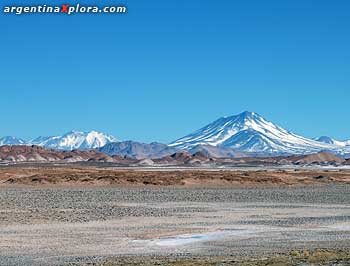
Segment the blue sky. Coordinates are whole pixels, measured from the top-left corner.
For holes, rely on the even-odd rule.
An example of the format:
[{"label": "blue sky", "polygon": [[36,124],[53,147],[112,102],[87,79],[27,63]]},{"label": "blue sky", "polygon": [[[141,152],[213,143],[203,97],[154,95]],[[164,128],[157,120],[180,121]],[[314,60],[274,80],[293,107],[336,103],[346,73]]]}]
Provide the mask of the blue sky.
[{"label": "blue sky", "polygon": [[[327,135],[340,139],[350,139],[350,1],[294,0],[194,1],[177,0],[131,1],[89,0],[82,3],[96,3],[102,5],[125,3],[130,11],[125,15],[26,15],[20,16],[0,14],[0,45],[1,49],[0,70],[1,114],[0,135],[14,135],[26,138],[63,133],[72,129],[81,130],[94,129],[110,133],[123,140],[156,141],[168,142],[178,138],[222,116],[238,113],[245,110],[254,111],[290,130],[308,137]],[[1,5],[19,3],[33,3],[29,0],[4,0]],[[43,0],[39,3],[62,4],[56,0]]]}]

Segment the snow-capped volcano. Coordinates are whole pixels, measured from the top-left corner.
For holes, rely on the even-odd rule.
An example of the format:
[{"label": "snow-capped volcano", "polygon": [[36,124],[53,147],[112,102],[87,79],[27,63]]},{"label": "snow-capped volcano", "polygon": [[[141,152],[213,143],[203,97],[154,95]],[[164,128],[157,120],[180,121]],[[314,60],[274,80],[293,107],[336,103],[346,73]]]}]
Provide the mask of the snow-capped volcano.
[{"label": "snow-capped volcano", "polygon": [[209,145],[235,149],[246,152],[262,154],[282,155],[289,154],[303,154],[317,152],[325,150],[343,153],[342,147],[332,144],[317,141],[297,135],[282,128],[265,119],[256,113],[250,112],[244,112],[240,114],[221,118],[198,130],[184,137],[177,140],[169,145],[170,146],[182,149],[190,149],[198,145]]},{"label": "snow-capped volcano", "polygon": [[42,146],[46,148],[54,149],[59,150],[72,150],[76,149],[83,150],[99,148],[109,143],[114,142],[119,142],[115,137],[99,132],[93,131],[87,132],[75,131],[71,131],[61,136],[43,137],[39,137],[31,141],[30,140],[30,144]]},{"label": "snow-capped volcano", "polygon": [[11,136],[6,136],[2,138],[0,138],[0,146],[7,145],[25,145],[26,143],[26,141],[22,139]]}]

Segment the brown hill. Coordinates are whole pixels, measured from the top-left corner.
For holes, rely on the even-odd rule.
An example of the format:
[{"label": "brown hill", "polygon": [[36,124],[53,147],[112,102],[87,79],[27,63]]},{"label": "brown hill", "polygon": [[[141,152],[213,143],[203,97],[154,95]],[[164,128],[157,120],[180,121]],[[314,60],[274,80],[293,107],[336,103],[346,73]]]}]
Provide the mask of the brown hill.
[{"label": "brown hill", "polygon": [[295,164],[341,164],[345,162],[345,159],[339,157],[332,153],[328,152],[320,152],[318,153],[300,156],[294,156],[290,157],[292,162]]},{"label": "brown hill", "polygon": [[0,163],[46,163],[50,162],[61,163],[73,163],[77,162],[100,163],[114,163],[129,166],[159,165],[168,166],[172,165],[185,166],[205,165],[212,164],[218,166],[222,165],[231,166],[257,165],[258,166],[291,165],[309,165],[313,164],[318,165],[350,165],[350,159],[346,160],[331,153],[327,152],[323,152],[306,155],[297,155],[285,157],[269,157],[265,158],[259,157],[227,158],[214,158],[205,152],[199,151],[193,154],[185,151],[180,151],[168,156],[159,159],[147,160],[140,160],[123,157],[116,155],[111,156],[96,150],[80,151],[81,150],[65,151],[60,151],[47,149],[37,146],[24,146],[0,146]]},{"label": "brown hill", "polygon": [[51,150],[38,146],[6,146],[0,146],[0,162],[10,163],[31,162],[36,162],[40,163],[51,162],[72,163],[77,162],[110,162],[119,163],[126,160],[122,158],[117,156],[109,156],[101,152],[93,150],[85,151],[74,150],[72,151],[63,151]]},{"label": "brown hill", "polygon": [[193,154],[190,153],[186,151],[180,151],[168,156],[166,156],[162,158],[153,160],[156,164],[163,165],[196,165],[208,162],[211,162],[215,159],[208,157],[208,155],[202,152],[197,152]]},{"label": "brown hill", "polygon": [[196,146],[190,150],[190,153],[194,154],[198,152],[200,152],[211,158],[233,158],[248,157],[249,155],[248,153],[244,153],[230,148],[219,147],[208,145],[200,145]]},{"label": "brown hill", "polygon": [[346,163],[345,159],[328,152],[322,152],[318,153],[304,155],[295,155],[284,157],[286,156],[272,157],[253,157],[231,158],[220,158],[216,159],[216,164],[229,165],[235,166],[254,165],[268,166],[279,165],[309,165],[313,164],[318,165],[340,165]]}]

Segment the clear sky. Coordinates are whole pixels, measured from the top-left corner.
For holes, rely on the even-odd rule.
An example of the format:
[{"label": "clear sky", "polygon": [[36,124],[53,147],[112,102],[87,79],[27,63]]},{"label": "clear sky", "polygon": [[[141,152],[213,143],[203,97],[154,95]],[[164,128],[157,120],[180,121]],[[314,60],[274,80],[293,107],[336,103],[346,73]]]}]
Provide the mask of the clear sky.
[{"label": "clear sky", "polygon": [[[99,5],[126,4],[128,8],[128,15],[24,15],[20,16],[0,14],[0,110],[1,114],[0,136],[8,135],[29,138],[39,135],[55,135],[71,130],[100,130],[114,135],[121,140],[155,141],[169,142],[195,130],[217,118],[247,110],[259,113],[268,119],[296,133],[309,137],[328,135],[340,139],[350,139],[350,0],[331,1],[319,0],[243,0],[231,1],[181,0],[127,1],[94,0]],[[20,3],[33,3],[29,0],[2,0],[1,5]],[[56,0],[43,0],[39,3],[62,4]],[[93,1],[81,0],[84,4]]]}]

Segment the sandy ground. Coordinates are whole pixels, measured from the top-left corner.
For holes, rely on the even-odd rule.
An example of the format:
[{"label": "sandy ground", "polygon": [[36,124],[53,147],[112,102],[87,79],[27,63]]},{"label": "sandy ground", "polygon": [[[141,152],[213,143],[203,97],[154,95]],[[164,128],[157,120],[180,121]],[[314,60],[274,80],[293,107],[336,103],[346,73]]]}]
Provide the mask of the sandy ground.
[{"label": "sandy ground", "polygon": [[293,249],[336,248],[350,251],[350,185],[342,184],[326,184],[291,187],[265,186],[252,188],[234,187],[203,188],[189,187],[81,187],[6,187],[0,188],[0,265],[89,265],[93,262],[99,263],[112,258],[130,256],[165,256],[170,258],[181,257],[224,256],[266,256],[288,252]]}]

